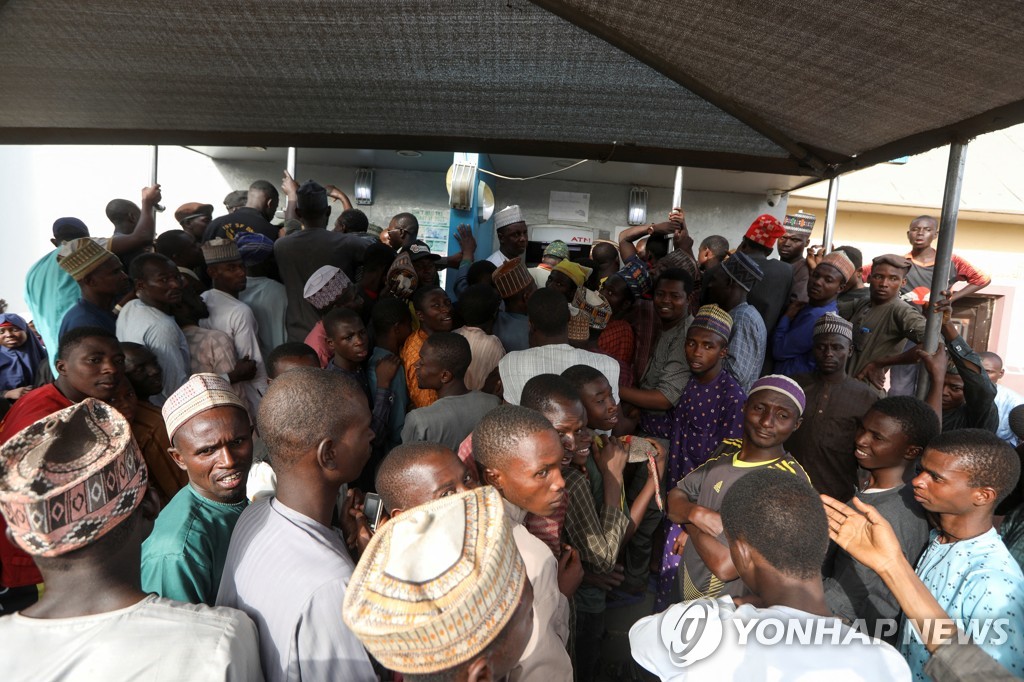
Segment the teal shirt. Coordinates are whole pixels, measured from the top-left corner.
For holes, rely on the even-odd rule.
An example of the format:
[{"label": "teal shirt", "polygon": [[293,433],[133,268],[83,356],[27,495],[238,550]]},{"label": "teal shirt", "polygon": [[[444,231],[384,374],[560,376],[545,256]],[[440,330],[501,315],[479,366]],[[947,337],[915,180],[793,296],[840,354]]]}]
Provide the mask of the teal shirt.
[{"label": "teal shirt", "polygon": [[166,598],[188,603],[213,605],[216,599],[232,532],[241,513],[249,503],[245,500],[236,504],[223,504],[204,498],[189,484],[177,493],[158,516],[152,532],[142,545],[141,576],[143,590]]},{"label": "teal shirt", "polygon": [[77,283],[56,261],[57,249],[55,249],[35,263],[28,271],[25,283],[24,298],[33,322],[46,347],[51,370],[54,376],[58,376],[55,366],[58,351],[59,332],[64,315],[76,304],[82,293]]}]

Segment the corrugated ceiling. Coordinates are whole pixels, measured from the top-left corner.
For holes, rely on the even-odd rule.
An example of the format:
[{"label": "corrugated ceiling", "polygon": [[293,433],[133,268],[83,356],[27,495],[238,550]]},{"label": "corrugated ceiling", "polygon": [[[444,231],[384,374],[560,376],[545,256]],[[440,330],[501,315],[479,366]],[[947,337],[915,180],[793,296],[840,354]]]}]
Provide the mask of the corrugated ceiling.
[{"label": "corrugated ceiling", "polygon": [[325,1],[279,0],[273,3],[232,0],[41,2],[10,0],[0,7],[0,143],[93,142],[425,149],[580,157],[817,175],[928,148],[1024,120],[1024,60],[1017,44],[1024,33],[1024,14],[1016,2],[737,2],[630,0]]}]

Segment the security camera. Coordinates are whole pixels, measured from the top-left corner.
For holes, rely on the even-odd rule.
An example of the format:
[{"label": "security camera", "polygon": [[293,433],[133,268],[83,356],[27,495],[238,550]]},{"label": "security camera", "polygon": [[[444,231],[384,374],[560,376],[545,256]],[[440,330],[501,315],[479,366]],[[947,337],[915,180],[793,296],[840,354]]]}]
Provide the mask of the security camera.
[{"label": "security camera", "polygon": [[774,207],[779,204],[782,200],[786,193],[779,191],[772,190],[767,193],[766,198],[766,202],[769,207]]}]

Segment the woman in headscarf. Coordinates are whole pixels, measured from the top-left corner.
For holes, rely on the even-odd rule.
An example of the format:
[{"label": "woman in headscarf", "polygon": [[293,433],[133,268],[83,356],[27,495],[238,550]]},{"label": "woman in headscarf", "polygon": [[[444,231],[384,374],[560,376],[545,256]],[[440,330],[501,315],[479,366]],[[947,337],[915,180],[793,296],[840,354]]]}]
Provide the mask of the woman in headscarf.
[{"label": "woman in headscarf", "polygon": [[15,314],[0,314],[0,394],[9,401],[14,402],[35,386],[38,371],[42,362],[46,359],[46,352],[38,339],[23,318]]}]

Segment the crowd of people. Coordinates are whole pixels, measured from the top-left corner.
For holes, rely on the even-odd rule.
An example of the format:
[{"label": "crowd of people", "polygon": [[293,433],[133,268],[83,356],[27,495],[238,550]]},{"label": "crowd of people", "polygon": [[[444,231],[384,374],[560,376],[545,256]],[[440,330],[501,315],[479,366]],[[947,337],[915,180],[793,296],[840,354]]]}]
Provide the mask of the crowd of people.
[{"label": "crowd of people", "polygon": [[[263,180],[225,198],[222,216],[209,203],[187,202],[173,214],[182,229],[154,234],[159,185],[106,205],[114,234],[100,239],[78,218],[53,223],[53,251],[31,266],[24,286],[30,315],[0,314],[0,525],[0,630],[6,679],[358,680],[597,680],[604,676],[608,611],[651,600],[654,608],[628,632],[634,666],[614,671],[615,678],[708,679],[1011,679],[1024,675],[1024,495],[1020,484],[1024,399],[1003,385],[1000,356],[971,349],[952,320],[952,303],[988,285],[989,277],[957,256],[942,300],[930,300],[938,222],[925,215],[909,223],[910,252],[864,259],[858,248],[811,246],[813,219],[805,215],[755,218],[737,245],[716,234],[695,245],[680,207],[659,223],[632,227],[576,258],[564,242],[547,243],[536,266],[526,264],[528,227],[517,205],[494,214],[498,250],[482,255],[468,225],[457,230],[460,251],[444,258],[419,239],[417,216],[402,212],[378,229],[335,187],[284,176],[280,189]],[[766,641],[749,633],[766,622],[832,635],[817,642]],[[928,315],[940,317],[942,342],[933,354],[921,347]],[[282,192],[287,200],[283,225],[273,224]],[[332,200],[344,209],[332,223]]]}]

